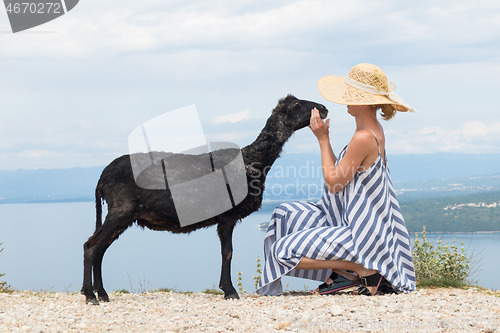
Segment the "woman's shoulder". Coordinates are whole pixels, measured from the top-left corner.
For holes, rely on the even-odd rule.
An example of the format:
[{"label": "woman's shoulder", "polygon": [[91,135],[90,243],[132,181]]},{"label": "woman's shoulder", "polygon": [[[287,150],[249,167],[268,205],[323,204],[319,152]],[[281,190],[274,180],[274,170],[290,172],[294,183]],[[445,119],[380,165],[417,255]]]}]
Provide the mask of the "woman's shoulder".
[{"label": "woman's shoulder", "polygon": [[346,153],[351,155],[349,156],[354,156],[354,158],[363,161],[367,157],[375,159],[378,155],[380,151],[379,141],[378,140],[374,133],[369,130],[360,130],[356,131],[349,143]]},{"label": "woman's shoulder", "polygon": [[364,146],[378,143],[378,139],[376,135],[370,130],[359,130],[354,133],[354,134],[349,144],[360,145]]}]

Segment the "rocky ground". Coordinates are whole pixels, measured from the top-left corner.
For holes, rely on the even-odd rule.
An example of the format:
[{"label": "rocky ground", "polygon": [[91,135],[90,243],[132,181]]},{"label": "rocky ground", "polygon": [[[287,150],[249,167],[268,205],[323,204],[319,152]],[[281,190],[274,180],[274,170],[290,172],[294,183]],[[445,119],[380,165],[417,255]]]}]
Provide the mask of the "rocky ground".
[{"label": "rocky ground", "polygon": [[160,292],[137,294],[110,293],[111,302],[98,306],[86,305],[84,296],[79,294],[19,292],[8,294],[0,294],[0,332],[205,332],[262,332],[285,331],[305,332],[380,331],[417,332],[455,332],[460,331],[483,332],[500,332],[500,293],[472,288],[467,290],[455,289],[424,289],[408,294],[376,296],[372,297],[346,295],[324,296],[301,293],[284,295],[277,297],[249,294],[241,295],[241,300],[224,300],[223,296],[203,293],[186,294],[175,292]]}]

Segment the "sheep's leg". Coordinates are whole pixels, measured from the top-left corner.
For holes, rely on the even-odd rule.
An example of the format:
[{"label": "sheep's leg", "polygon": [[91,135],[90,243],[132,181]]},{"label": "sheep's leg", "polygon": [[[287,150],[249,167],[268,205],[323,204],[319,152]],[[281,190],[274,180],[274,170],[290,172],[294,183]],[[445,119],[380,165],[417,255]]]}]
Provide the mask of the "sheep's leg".
[{"label": "sheep's leg", "polygon": [[220,282],[219,287],[224,291],[224,295],[225,299],[239,299],[238,294],[233,285],[231,279],[231,270],[232,248],[232,235],[235,224],[235,221],[220,219],[217,228],[218,233],[221,244],[222,264]]},{"label": "sheep's leg", "polygon": [[[113,218],[107,215],[105,224],[94,233],[84,245],[84,280],[82,292],[86,297],[86,303],[90,303],[95,305],[99,304],[93,291],[96,290],[99,296],[99,300],[107,302],[109,298],[103,286],[102,277],[102,260],[106,250],[131,223],[125,223],[117,226],[113,221],[124,221],[123,217],[119,218]],[[94,285],[92,288],[92,270],[94,273]]]},{"label": "sheep's leg", "polygon": [[102,262],[104,254],[107,249],[111,244],[107,245],[102,251],[100,251],[95,255],[93,265],[93,275],[94,279],[93,290],[97,292],[99,301],[109,302],[109,297],[103,286],[102,275]]},{"label": "sheep's leg", "polygon": [[93,291],[92,284],[92,265],[94,260],[95,250],[95,238],[100,234],[100,230],[97,230],[84,244],[84,269],[83,284],[82,288],[81,293],[85,295],[86,299],[86,303],[90,303],[95,305],[99,304],[97,300]]}]

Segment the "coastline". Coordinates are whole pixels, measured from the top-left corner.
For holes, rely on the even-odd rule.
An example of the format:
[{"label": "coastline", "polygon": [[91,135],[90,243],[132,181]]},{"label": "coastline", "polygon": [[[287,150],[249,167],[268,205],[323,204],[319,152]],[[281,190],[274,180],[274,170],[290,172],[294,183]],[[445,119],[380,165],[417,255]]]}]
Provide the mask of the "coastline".
[{"label": "coastline", "polygon": [[203,293],[153,292],[137,294],[110,293],[110,303],[103,303],[99,306],[86,305],[84,296],[76,293],[48,293],[18,292],[11,294],[0,294],[0,332],[53,331],[73,331],[100,332],[104,330],[120,332],[127,331],[156,332],[234,332],[321,331],[362,332],[383,331],[416,332],[453,332],[465,330],[472,332],[492,332],[500,330],[500,293],[479,288],[466,289],[422,289],[406,294],[377,296],[371,297],[342,294],[325,296],[300,293],[286,294],[279,296],[260,296],[253,294],[242,294],[240,300],[224,300],[223,296]]},{"label": "coastline", "polygon": [[[40,205],[47,204],[60,204],[83,203],[94,203],[95,199],[90,197],[48,198],[44,199],[10,198],[9,199],[0,197],[0,206],[28,204]],[[500,230],[489,230],[485,231],[426,231],[426,234],[493,234],[500,233]],[[260,209],[256,213],[262,212],[263,208],[274,209],[274,207],[284,202],[293,201],[306,201],[304,200],[292,199],[270,200],[268,199],[263,201]],[[256,224],[257,228],[263,230],[268,227],[264,225],[270,223],[267,221],[263,221]],[[409,232],[410,233],[419,235],[424,233],[421,231]]]}]

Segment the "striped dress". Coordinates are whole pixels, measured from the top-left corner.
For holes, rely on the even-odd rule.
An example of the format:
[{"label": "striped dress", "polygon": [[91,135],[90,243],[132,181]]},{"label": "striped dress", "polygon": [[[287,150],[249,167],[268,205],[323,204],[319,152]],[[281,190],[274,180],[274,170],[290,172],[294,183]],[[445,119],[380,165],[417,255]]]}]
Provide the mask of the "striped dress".
[{"label": "striped dress", "polygon": [[[409,236],[393,188],[388,168],[381,156],[379,147],[379,155],[371,167],[363,172],[357,172],[352,180],[341,191],[331,194],[326,187],[320,201],[316,203],[308,202],[295,202],[281,204],[274,210],[264,242],[265,263],[256,292],[262,295],[279,295],[282,291],[281,276],[285,275],[321,281],[326,281],[332,271],[331,269],[313,270],[294,269],[303,257],[324,260],[346,260],[355,262],[366,268],[376,270],[389,281],[396,290],[407,292],[415,289],[415,276],[410,247]],[[340,154],[337,163],[345,154],[347,145]]]}]

